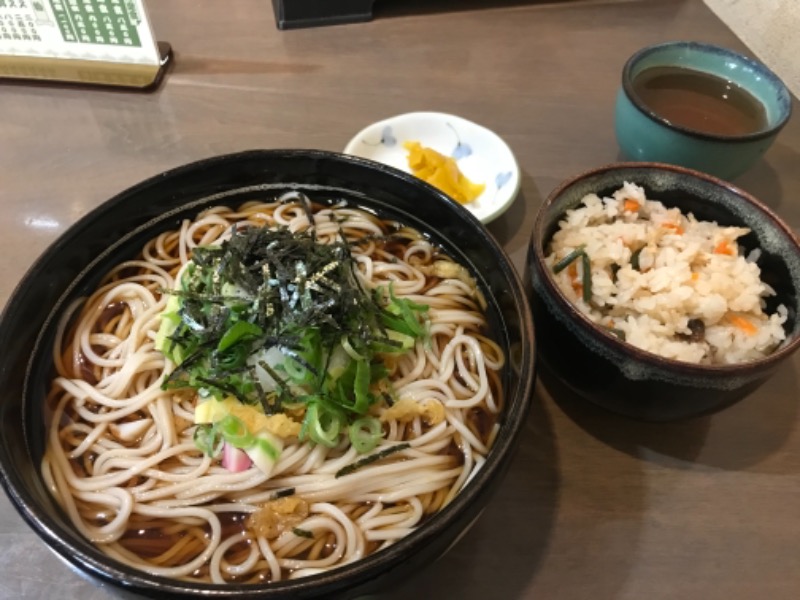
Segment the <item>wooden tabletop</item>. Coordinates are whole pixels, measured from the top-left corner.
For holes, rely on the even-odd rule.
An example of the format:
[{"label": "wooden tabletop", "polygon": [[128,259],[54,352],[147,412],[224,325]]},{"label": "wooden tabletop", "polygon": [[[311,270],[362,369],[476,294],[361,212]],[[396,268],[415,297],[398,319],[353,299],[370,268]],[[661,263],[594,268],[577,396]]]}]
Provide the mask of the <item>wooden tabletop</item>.
[{"label": "wooden tabletop", "polygon": [[[674,39],[702,40],[749,52],[700,0],[584,0],[540,2],[378,1],[374,22],[278,32],[269,1],[203,2],[172,0],[148,3],[157,38],[172,43],[177,57],[161,88],[150,94],[17,84],[0,85],[0,275],[0,298],[3,302],[36,256],[76,219],[121,190],[162,170],[212,155],[254,148],[316,148],[340,151],[356,132],[373,121],[409,111],[432,110],[456,114],[491,128],[509,143],[523,171],[522,190],[511,210],[488,227],[522,269],[529,232],[538,206],[558,182],[579,172],[619,159],[613,131],[613,102],[625,58],[644,45]],[[473,529],[440,561],[383,598],[394,600],[405,598],[516,599],[796,599],[800,590],[800,431],[797,406],[800,355],[769,382],[739,404],[713,416],[678,424],[646,425],[610,415],[579,400],[551,381],[540,381],[522,443],[505,480]],[[95,587],[69,570],[29,531],[4,496],[0,501],[0,598],[26,599],[74,598],[96,600],[116,597],[115,592]],[[795,116],[760,163],[737,181],[800,230],[800,117]]]}]

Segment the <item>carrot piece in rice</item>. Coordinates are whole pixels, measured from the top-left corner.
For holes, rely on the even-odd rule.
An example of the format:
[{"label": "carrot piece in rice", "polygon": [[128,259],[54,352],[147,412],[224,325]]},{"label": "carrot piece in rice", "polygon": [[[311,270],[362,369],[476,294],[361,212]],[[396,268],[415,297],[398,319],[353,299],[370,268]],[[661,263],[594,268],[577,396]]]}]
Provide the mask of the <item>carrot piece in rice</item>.
[{"label": "carrot piece in rice", "polygon": [[736,327],[748,335],[753,335],[757,333],[758,329],[752,322],[745,318],[736,314],[732,313],[729,314],[727,319],[729,323]]},{"label": "carrot piece in rice", "polygon": [[640,203],[634,199],[629,198],[625,198],[623,202],[623,211],[633,212],[637,212],[640,208]]},{"label": "carrot piece in rice", "polygon": [[664,222],[661,226],[667,229],[673,229],[676,234],[681,235],[684,233],[684,228],[680,224],[668,222]]},{"label": "carrot piece in rice", "polygon": [[717,243],[714,249],[714,254],[719,254],[732,256],[736,253],[734,249],[728,240],[724,239]]}]

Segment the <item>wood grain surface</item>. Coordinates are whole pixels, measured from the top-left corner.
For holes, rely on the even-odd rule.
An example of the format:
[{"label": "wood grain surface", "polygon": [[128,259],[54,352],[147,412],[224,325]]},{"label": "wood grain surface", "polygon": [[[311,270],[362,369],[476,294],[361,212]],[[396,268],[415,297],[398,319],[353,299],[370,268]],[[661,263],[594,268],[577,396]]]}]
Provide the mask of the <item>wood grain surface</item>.
[{"label": "wood grain surface", "polygon": [[[172,43],[175,63],[157,92],[145,94],[17,83],[0,85],[0,301],[4,302],[40,252],[81,215],[127,187],[168,168],[208,156],[252,148],[317,148],[340,151],[354,134],[370,122],[413,110],[451,112],[491,128],[509,143],[523,171],[521,194],[510,210],[488,227],[522,270],[531,225],[540,203],[560,180],[619,158],[613,131],[613,105],[623,63],[638,47],[673,39],[700,40],[749,51],[699,0],[581,0],[545,2],[377,1],[373,23],[278,32],[269,2],[252,0],[217,2],[172,1],[148,3],[157,38]],[[542,373],[524,437],[507,476],[481,518],[449,554],[382,598],[539,599],[796,599],[800,590],[800,429],[798,424],[799,355],[766,385],[734,407],[712,416],[677,424],[647,425],[623,419],[589,406]],[[3,496],[0,500],[0,599],[116,598],[116,591],[96,587],[70,571],[35,537]],[[800,117],[791,121],[762,161],[736,181],[800,229]]]}]

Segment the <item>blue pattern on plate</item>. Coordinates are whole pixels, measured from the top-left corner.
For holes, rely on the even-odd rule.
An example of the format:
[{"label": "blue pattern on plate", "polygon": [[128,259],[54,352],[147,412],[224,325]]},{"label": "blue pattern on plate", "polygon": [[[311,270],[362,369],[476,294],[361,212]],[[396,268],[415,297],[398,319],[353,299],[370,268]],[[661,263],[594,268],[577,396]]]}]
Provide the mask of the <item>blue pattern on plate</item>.
[{"label": "blue pattern on plate", "polygon": [[506,172],[501,172],[496,175],[495,182],[496,186],[498,190],[508,183],[512,176],[512,172],[508,171],[504,171]]},{"label": "blue pattern on plate", "polygon": [[472,154],[472,150],[470,146],[459,141],[451,155],[453,159],[458,160],[469,156]]},{"label": "blue pattern on plate", "polygon": [[454,127],[449,122],[445,124],[453,131],[453,132],[457,139],[457,143],[454,149],[451,154],[451,156],[454,160],[458,160],[472,155],[473,151],[470,145],[462,142],[460,137]]},{"label": "blue pattern on plate", "polygon": [[391,126],[388,125],[384,127],[382,132],[381,143],[388,147],[392,147],[397,144],[397,139],[394,137]]},{"label": "blue pattern on plate", "polygon": [[381,137],[379,141],[374,143],[370,142],[365,139],[360,140],[366,145],[373,146],[384,145],[388,147],[392,147],[397,144],[397,140],[393,133],[391,125],[385,125],[381,133]]}]

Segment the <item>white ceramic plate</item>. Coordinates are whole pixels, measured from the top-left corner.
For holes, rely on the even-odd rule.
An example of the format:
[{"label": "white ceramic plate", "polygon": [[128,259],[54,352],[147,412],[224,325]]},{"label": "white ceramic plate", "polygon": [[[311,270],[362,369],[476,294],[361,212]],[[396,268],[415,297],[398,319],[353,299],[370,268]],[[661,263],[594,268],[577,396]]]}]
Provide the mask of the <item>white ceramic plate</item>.
[{"label": "white ceramic plate", "polygon": [[507,210],[516,197],[520,186],[520,173],[515,157],[506,143],[496,134],[489,129],[457,116],[435,112],[415,112],[400,115],[371,124],[358,133],[344,148],[345,153],[381,162],[410,173],[404,141],[416,141],[456,160],[460,170],[470,181],[486,184],[483,193],[475,200],[462,206],[468,209],[483,223],[488,223]]}]

